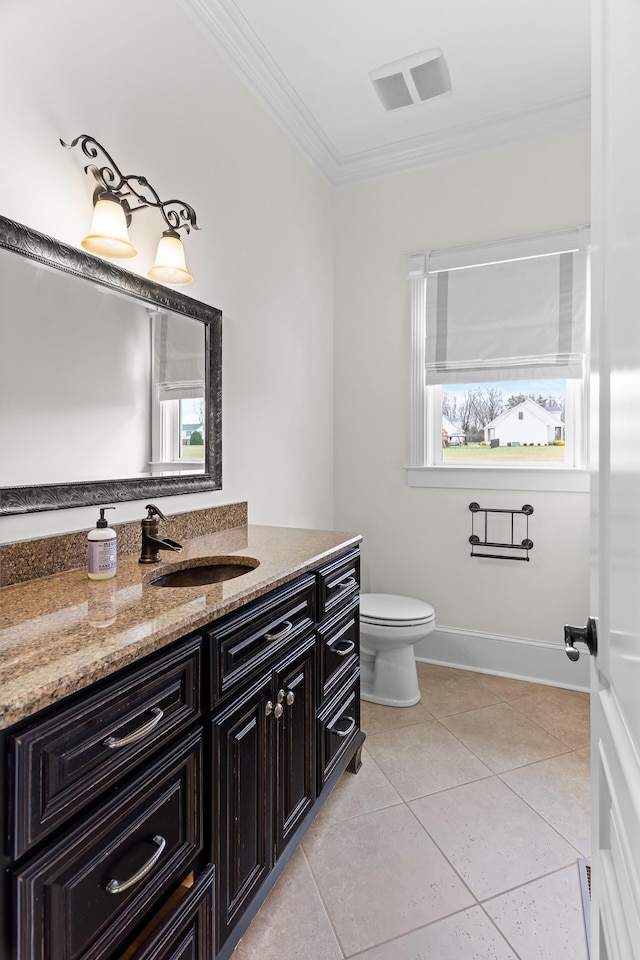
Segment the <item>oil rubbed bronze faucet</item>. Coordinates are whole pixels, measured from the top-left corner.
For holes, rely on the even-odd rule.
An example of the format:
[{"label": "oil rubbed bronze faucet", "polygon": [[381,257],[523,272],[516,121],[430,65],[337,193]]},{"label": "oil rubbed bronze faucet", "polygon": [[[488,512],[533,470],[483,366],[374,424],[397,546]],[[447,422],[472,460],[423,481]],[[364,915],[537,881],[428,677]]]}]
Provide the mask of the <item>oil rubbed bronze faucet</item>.
[{"label": "oil rubbed bronze faucet", "polygon": [[159,520],[170,522],[157,506],[148,503],[144,508],[148,511],[146,517],[141,520],[142,538],[141,556],[138,563],[155,563],[161,561],[159,550],[169,550],[179,552],[183,549],[181,544],[168,538],[159,536]]}]

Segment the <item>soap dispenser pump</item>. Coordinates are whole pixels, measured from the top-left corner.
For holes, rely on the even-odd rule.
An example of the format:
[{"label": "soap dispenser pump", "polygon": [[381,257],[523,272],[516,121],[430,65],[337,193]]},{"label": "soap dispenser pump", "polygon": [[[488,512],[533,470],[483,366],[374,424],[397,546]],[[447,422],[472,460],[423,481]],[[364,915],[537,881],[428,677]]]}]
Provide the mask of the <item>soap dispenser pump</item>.
[{"label": "soap dispenser pump", "polygon": [[106,509],[116,509],[113,507],[100,508],[100,517],[96,524],[96,528],[90,531],[87,537],[88,543],[88,577],[95,580],[112,578],[116,574],[117,562],[117,534],[108,524],[104,514]]}]

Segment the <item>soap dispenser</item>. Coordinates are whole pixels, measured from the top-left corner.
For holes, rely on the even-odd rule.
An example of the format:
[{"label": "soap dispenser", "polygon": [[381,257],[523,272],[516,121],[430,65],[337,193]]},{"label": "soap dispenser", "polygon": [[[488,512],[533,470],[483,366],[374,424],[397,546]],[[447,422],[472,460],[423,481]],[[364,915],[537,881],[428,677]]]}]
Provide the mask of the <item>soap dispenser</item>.
[{"label": "soap dispenser", "polygon": [[90,531],[87,537],[88,543],[88,577],[95,580],[112,578],[116,574],[117,558],[117,533],[109,527],[104,515],[106,509],[116,509],[112,507],[106,508],[100,508],[100,516],[95,528]]}]

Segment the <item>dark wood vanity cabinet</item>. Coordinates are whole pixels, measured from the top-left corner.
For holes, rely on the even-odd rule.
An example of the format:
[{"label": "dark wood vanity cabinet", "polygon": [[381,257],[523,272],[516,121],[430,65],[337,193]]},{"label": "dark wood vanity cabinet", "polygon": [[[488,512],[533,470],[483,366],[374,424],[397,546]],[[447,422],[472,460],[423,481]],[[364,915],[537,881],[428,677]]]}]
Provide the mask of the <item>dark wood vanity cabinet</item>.
[{"label": "dark wood vanity cabinet", "polygon": [[358,595],[359,583],[358,548],[301,576],[130,667],[1,733],[5,787],[0,793],[3,835],[0,881],[0,957],[4,960],[227,960],[341,773],[348,767],[356,773],[364,737],[359,728]]},{"label": "dark wood vanity cabinet", "polygon": [[219,960],[227,960],[329,792],[347,766],[357,773],[363,737],[359,727],[359,550],[353,549],[263,600],[221,620],[206,635],[211,652],[210,695],[213,763],[220,777],[214,791],[215,818],[208,856],[216,863],[218,890],[217,932]]},{"label": "dark wood vanity cabinet", "polygon": [[[2,874],[2,900],[12,906],[5,911],[7,960],[118,960],[131,948],[143,952],[147,947],[139,932],[155,916],[166,910],[165,922],[172,928],[192,921],[189,905],[202,891],[187,894],[181,904],[169,910],[167,904],[186,878],[205,868],[203,803],[202,636],[197,633],[64,701],[4,734],[8,781],[5,846],[10,854],[9,868]],[[198,901],[196,928],[199,941],[214,941],[213,892]],[[211,903],[208,919],[203,915],[209,899]],[[166,957],[156,951],[154,960]]]},{"label": "dark wood vanity cabinet", "polygon": [[213,730],[213,755],[219,772],[214,805],[217,815],[213,828],[213,858],[219,866],[219,904],[217,926],[220,948],[224,942],[313,806],[316,798],[314,680],[316,638],[311,632],[238,698],[217,712],[211,722]]}]

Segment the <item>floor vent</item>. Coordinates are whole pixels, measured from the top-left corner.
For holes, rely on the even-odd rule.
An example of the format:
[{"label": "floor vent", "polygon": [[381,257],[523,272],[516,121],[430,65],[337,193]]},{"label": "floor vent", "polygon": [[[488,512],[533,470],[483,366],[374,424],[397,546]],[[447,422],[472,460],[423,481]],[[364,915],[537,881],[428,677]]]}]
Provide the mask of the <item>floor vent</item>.
[{"label": "floor vent", "polygon": [[590,958],[590,939],[591,917],[591,869],[590,860],[586,859],[579,859],[578,864],[582,901],[588,955]]}]

